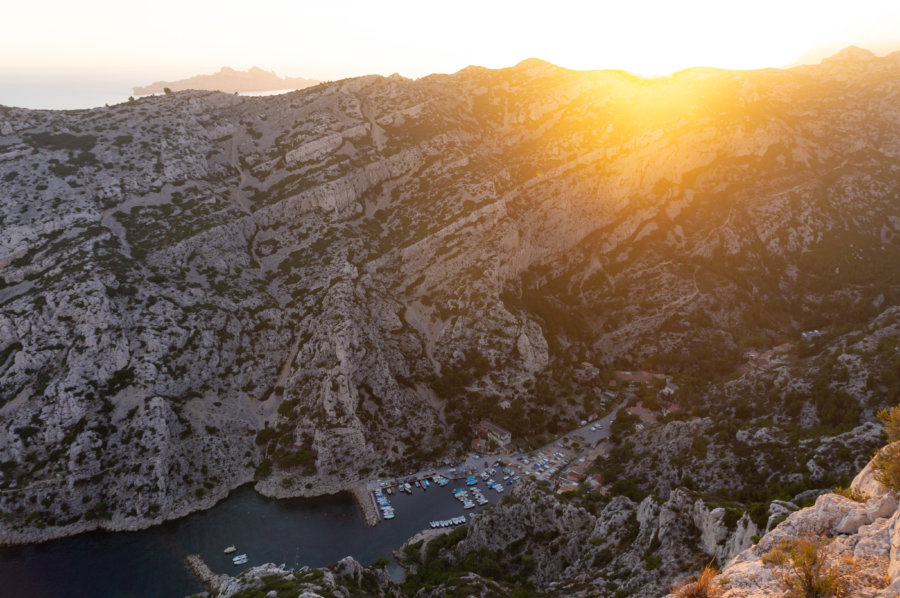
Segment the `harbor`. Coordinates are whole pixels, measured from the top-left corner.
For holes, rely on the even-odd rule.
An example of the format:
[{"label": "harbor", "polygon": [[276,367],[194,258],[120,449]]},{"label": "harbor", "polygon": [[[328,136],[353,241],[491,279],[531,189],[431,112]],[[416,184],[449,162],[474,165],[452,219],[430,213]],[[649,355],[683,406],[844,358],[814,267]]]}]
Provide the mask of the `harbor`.
[{"label": "harbor", "polygon": [[[0,548],[0,579],[4,580],[4,595],[54,598],[64,586],[69,596],[123,596],[150,598],[184,596],[204,590],[202,583],[183,565],[190,554],[198,554],[209,567],[208,575],[235,575],[244,569],[266,563],[283,564],[293,569],[321,567],[350,556],[367,565],[382,557],[391,558],[391,551],[435,521],[452,519],[468,513],[450,491],[453,486],[465,487],[465,479],[448,482],[447,487],[424,490],[411,485],[411,493],[395,492],[389,497],[397,516],[374,527],[368,525],[356,499],[349,492],[315,498],[273,499],[260,496],[249,486],[240,487],[211,509],[138,532],[92,532],[37,544]],[[401,568],[393,562],[387,566],[392,575],[402,576]],[[234,557],[247,554],[244,564],[235,564]],[[485,496],[495,502],[501,495],[491,491]]]},{"label": "harbor", "polygon": [[[312,498],[274,499],[258,495],[250,485],[240,487],[211,509],[137,532],[91,532],[41,543],[0,548],[0,578],[8,595],[54,598],[64,586],[69,596],[105,596],[124,595],[143,598],[160,598],[202,592],[203,584],[184,567],[186,557],[196,553],[209,568],[205,575],[237,574],[243,569],[266,563],[283,564],[292,569],[326,566],[350,555],[365,565],[387,556],[411,537],[425,530],[434,534],[472,519],[471,515],[502,499],[521,479],[552,480],[568,464],[584,459],[592,446],[608,437],[608,426],[615,414],[587,423],[539,450],[499,457],[471,454],[452,464],[404,476],[369,480],[349,492]],[[561,448],[565,440],[581,439],[582,448],[576,451]],[[395,576],[403,573],[394,561],[387,568]],[[388,502],[380,506],[377,493]],[[389,507],[390,519],[381,506]]]},{"label": "harbor", "polygon": [[[391,482],[375,482],[375,486],[371,491],[372,499],[381,519],[386,522],[393,520],[398,516],[397,504],[407,502],[402,499],[403,494],[410,496],[429,493],[443,497],[448,495],[457,502],[459,510],[473,512],[492,503],[477,486],[479,479],[483,482],[485,489],[493,490],[498,496],[504,492],[504,484],[496,482],[489,477],[496,468],[485,468],[480,478],[474,476],[460,477],[452,480],[440,474],[435,473],[414,478]],[[464,524],[467,520],[465,515],[446,517],[447,508],[435,509],[435,513],[441,515],[440,518],[428,520],[427,526],[432,528],[449,527]],[[505,485],[510,486],[519,480],[506,475]],[[443,504],[442,500],[434,500],[435,504]]]},{"label": "harbor", "polygon": [[[593,417],[580,423],[579,427],[557,438],[552,442],[533,451],[495,455],[471,453],[456,464],[388,479],[371,479],[364,485],[368,498],[361,498],[358,489],[356,495],[370,525],[377,523],[390,523],[402,515],[402,509],[397,506],[401,496],[422,493],[449,493],[463,511],[477,511],[500,498],[507,490],[524,479],[554,483],[561,490],[572,488],[566,468],[588,470],[596,458],[605,452],[600,446],[609,438],[609,427],[624,402],[602,418]],[[464,524],[466,519],[457,517],[432,519],[427,523],[431,529]],[[499,437],[506,431],[494,426],[492,431]]]}]

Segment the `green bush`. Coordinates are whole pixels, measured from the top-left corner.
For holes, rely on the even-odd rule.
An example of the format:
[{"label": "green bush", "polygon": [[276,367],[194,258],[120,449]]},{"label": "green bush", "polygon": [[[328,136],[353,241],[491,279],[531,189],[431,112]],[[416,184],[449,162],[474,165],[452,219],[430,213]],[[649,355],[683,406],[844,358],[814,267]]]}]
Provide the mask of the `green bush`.
[{"label": "green bush", "polygon": [[886,446],[879,451],[874,458],[873,463],[876,480],[888,488],[894,491],[900,491],[900,442],[896,442]]}]

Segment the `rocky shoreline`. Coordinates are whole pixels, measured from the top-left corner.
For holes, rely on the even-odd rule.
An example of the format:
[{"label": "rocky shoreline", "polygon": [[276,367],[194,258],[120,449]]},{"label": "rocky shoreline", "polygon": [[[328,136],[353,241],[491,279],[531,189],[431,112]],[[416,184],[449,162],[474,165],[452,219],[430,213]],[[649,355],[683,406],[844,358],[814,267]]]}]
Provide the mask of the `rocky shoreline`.
[{"label": "rocky shoreline", "polygon": [[[117,517],[107,520],[80,521],[69,525],[42,529],[15,530],[5,529],[0,530],[0,547],[4,547],[42,543],[95,531],[120,532],[131,532],[144,530],[214,508],[234,491],[243,486],[250,484],[254,480],[245,480],[231,487],[222,489],[195,502],[177,505],[174,509],[168,510],[164,516],[153,519],[141,519]],[[312,498],[337,495],[346,491],[352,495],[363,512],[367,525],[374,526],[379,522],[378,515],[363,482],[348,486],[337,484],[317,484],[318,488],[323,491],[313,493],[303,488],[284,488],[265,480],[254,483],[253,490],[261,496],[275,499]]]},{"label": "rocky shoreline", "polygon": [[191,504],[181,504],[167,511],[165,515],[154,519],[144,519],[117,517],[110,519],[96,519],[92,521],[83,520],[69,525],[39,529],[17,530],[3,529],[0,533],[0,546],[11,546],[41,543],[73,536],[84,533],[96,531],[121,532],[130,532],[144,530],[203,511],[211,509],[229,496],[231,492],[248,483],[243,481],[232,488],[222,489]]}]

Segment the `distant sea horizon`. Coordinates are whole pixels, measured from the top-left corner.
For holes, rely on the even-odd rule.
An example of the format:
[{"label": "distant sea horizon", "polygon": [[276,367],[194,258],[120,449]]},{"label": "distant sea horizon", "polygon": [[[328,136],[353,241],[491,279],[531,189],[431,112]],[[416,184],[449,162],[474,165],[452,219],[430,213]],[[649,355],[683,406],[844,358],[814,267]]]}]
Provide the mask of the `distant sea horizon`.
[{"label": "distant sea horizon", "polygon": [[[0,68],[0,106],[34,109],[67,110],[89,109],[126,102],[133,93],[133,87],[146,85],[158,81],[176,81],[211,70],[207,68],[158,68],[147,67],[132,69],[56,69]],[[268,95],[287,92],[291,90],[275,90],[264,92],[243,93],[240,95]]]}]

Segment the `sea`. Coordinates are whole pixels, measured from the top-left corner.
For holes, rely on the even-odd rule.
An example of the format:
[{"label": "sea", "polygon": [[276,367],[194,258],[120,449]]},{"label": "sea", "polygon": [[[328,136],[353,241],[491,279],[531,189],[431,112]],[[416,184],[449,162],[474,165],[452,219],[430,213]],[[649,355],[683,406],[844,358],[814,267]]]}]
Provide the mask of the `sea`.
[{"label": "sea", "polygon": [[[0,106],[5,106],[38,109],[69,110],[94,108],[125,102],[132,95],[134,86],[143,86],[158,81],[171,81],[183,79],[204,72],[213,72],[207,68],[155,68],[151,67],[126,69],[60,69],[10,68],[0,68]],[[291,90],[275,90],[264,92],[249,92],[241,95],[268,95],[287,92]]]},{"label": "sea", "polygon": [[[388,568],[395,580],[403,575],[390,552],[435,520],[476,512],[482,507],[467,511],[452,496],[452,489],[465,486],[462,479],[443,488],[415,489],[411,495],[400,493],[388,497],[395,509],[396,518],[368,527],[356,500],[349,494],[297,499],[271,499],[260,496],[249,486],[240,487],[211,509],[141,531],[133,532],[91,532],[37,544],[0,548],[0,595],[32,598],[59,597],[169,598],[189,595],[205,589],[185,568],[184,561],[189,554],[199,554],[214,572],[235,575],[243,569],[265,563],[283,564],[292,569],[327,566],[349,555],[367,566],[383,556],[392,560]],[[230,557],[246,552],[248,564],[234,567]],[[501,495],[479,484],[486,498],[495,503]],[[224,548],[235,545],[237,552],[225,555]]]}]

